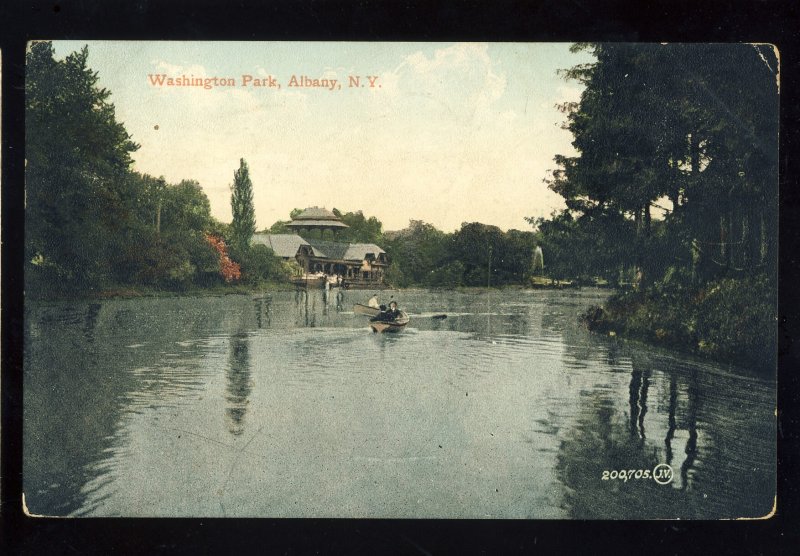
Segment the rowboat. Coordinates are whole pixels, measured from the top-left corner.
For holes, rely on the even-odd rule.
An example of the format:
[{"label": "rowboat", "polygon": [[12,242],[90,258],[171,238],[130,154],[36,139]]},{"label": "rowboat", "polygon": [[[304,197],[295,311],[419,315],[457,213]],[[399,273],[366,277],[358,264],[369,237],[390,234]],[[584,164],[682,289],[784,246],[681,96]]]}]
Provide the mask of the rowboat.
[{"label": "rowboat", "polygon": [[387,332],[396,332],[400,331],[409,323],[410,319],[406,312],[400,311],[400,315],[397,319],[390,321],[386,321],[370,320],[370,326],[374,332],[380,333]]},{"label": "rowboat", "polygon": [[371,317],[375,317],[380,313],[380,309],[366,305],[362,304],[354,304],[354,313]]}]

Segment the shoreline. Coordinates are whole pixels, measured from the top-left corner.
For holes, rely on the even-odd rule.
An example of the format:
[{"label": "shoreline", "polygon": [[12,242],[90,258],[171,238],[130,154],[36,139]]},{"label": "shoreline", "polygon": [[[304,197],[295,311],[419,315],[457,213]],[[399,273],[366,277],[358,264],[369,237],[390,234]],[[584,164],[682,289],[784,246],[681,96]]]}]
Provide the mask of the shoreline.
[{"label": "shoreline", "polygon": [[[68,294],[62,293],[49,296],[33,297],[25,296],[24,303],[31,303],[77,301],[92,301],[114,299],[123,299],[200,296],[219,297],[227,295],[248,295],[256,293],[289,292],[305,289],[288,282],[265,282],[254,285],[239,284],[231,285],[221,285],[206,287],[193,287],[181,290],[162,289],[140,286],[121,286]],[[489,291],[512,290],[580,290],[584,288],[595,288],[614,291],[613,287],[603,284],[587,284],[579,285],[569,282],[561,282],[551,283],[535,282],[531,284],[508,284],[489,287]],[[433,292],[455,291],[468,293],[486,292],[488,287],[482,286],[435,287],[418,286],[396,287],[389,285],[380,289],[397,291],[410,290],[423,290]],[[350,292],[370,292],[375,288],[356,288],[344,290]],[[322,291],[324,288],[308,288],[313,291]]]},{"label": "shoreline", "polygon": [[777,346],[777,337],[770,337],[771,324],[758,314],[751,315],[737,323],[738,335],[717,326],[700,326],[698,322],[708,312],[708,307],[698,307],[696,291],[695,297],[681,300],[676,299],[667,304],[661,299],[654,299],[642,293],[621,297],[612,295],[604,304],[591,306],[581,316],[581,320],[590,332],[644,344],[657,348],[678,352],[698,359],[750,370],[761,376],[776,375],[778,366],[776,355],[763,347],[771,345],[771,338]]},{"label": "shoreline", "polygon": [[733,356],[724,356],[693,350],[684,344],[674,343],[667,343],[634,333],[617,332],[613,329],[605,331],[590,328],[587,322],[587,329],[591,334],[607,337],[616,341],[620,344],[632,346],[644,346],[664,355],[679,355],[698,364],[709,364],[721,368],[728,372],[738,371],[738,374],[752,375],[761,379],[769,379],[777,381],[778,375],[778,367],[759,365],[755,363],[739,360]]}]

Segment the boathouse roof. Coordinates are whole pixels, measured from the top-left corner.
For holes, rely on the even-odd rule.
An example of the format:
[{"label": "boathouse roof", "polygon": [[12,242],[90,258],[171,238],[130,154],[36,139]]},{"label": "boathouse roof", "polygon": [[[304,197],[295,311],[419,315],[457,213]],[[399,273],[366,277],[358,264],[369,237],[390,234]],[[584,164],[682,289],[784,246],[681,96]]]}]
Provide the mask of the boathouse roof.
[{"label": "boathouse roof", "polygon": [[351,244],[311,239],[307,242],[313,247],[315,256],[336,260],[357,261],[363,261],[368,254],[376,255],[386,252],[375,244],[357,243]]},{"label": "boathouse roof", "polygon": [[301,245],[309,245],[306,241],[297,234],[275,234],[257,233],[252,236],[251,245],[260,244],[265,245],[270,248],[277,256],[285,258],[294,258],[296,255]]},{"label": "boathouse roof", "polygon": [[367,258],[367,255],[372,255],[376,256],[386,252],[375,244],[359,243],[354,244],[350,244],[343,260],[363,260]]},{"label": "boathouse roof", "polygon": [[376,257],[385,251],[375,244],[363,243],[355,243],[351,244],[313,239],[306,240],[296,234],[275,234],[257,233],[252,236],[251,244],[262,244],[272,249],[277,256],[285,258],[295,258],[301,246],[306,245],[311,248],[313,256],[333,260],[356,261],[362,261],[370,254]]}]

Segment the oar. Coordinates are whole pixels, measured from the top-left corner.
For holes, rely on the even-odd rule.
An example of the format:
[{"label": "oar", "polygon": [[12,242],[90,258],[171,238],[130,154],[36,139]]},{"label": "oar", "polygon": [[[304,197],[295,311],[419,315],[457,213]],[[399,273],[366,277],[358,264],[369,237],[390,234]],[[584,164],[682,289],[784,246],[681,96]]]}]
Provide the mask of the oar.
[{"label": "oar", "polygon": [[416,318],[429,318],[438,320],[442,320],[448,318],[447,314],[437,314],[433,315],[412,315]]}]

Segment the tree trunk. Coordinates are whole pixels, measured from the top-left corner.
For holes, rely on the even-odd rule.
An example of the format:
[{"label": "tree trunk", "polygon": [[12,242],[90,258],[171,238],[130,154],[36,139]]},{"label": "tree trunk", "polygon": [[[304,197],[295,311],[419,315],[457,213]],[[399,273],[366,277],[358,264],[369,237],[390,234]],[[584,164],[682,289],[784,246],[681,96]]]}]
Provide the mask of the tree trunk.
[{"label": "tree trunk", "polygon": [[[709,267],[713,258],[713,245],[708,244],[706,238],[713,238],[713,227],[709,230],[708,226],[695,219],[693,223],[695,244],[694,259],[695,277],[701,282],[705,281],[709,273]],[[690,173],[688,185],[689,204],[703,202],[699,197],[695,182],[700,172],[700,156],[699,143],[696,132],[691,132],[689,136]]]},{"label": "tree trunk", "polygon": [[733,220],[731,208],[720,216],[720,221],[719,248],[720,261],[724,263],[725,268],[730,268],[732,264],[731,250],[729,243],[734,237],[732,227]]},{"label": "tree trunk", "polygon": [[689,137],[690,143],[691,174],[694,177],[698,175],[700,171],[700,153],[699,142],[697,138],[697,133],[691,133]]},{"label": "tree trunk", "polygon": [[742,261],[746,255],[743,248],[743,239],[746,233],[746,214],[742,207],[734,204],[730,212],[730,232],[726,247],[730,253],[731,269],[741,268]]},{"label": "tree trunk", "polygon": [[747,203],[747,237],[746,244],[745,263],[748,265],[747,272],[752,273],[761,267],[762,260],[761,253],[762,244],[761,233],[761,224],[760,209],[754,200]]},{"label": "tree trunk", "polygon": [[767,257],[769,253],[768,236],[769,238],[763,207],[759,211],[760,236],[759,255],[759,265],[767,261]]},{"label": "tree trunk", "polygon": [[650,271],[645,268],[646,262],[645,250],[647,247],[647,237],[649,237],[650,222],[649,203],[638,208],[635,212],[636,246],[636,255],[635,259],[637,280],[636,285],[640,291],[647,287]]}]

